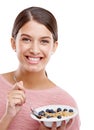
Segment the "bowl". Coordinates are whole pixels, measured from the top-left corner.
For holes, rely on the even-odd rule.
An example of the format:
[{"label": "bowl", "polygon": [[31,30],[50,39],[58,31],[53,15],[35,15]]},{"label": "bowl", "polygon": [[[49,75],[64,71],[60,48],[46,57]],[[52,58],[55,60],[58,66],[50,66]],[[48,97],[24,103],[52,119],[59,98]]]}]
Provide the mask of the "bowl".
[{"label": "bowl", "polygon": [[40,119],[38,118],[31,112],[31,117],[35,120],[40,122],[42,121],[46,127],[47,127],[51,128],[54,121],[55,123],[56,121],[56,126],[59,127],[60,127],[63,120],[66,120],[67,123],[71,118],[75,117],[78,113],[77,108],[72,107],[67,105],[46,105],[48,106],[43,106],[35,109],[35,110],[38,114],[40,117]]}]

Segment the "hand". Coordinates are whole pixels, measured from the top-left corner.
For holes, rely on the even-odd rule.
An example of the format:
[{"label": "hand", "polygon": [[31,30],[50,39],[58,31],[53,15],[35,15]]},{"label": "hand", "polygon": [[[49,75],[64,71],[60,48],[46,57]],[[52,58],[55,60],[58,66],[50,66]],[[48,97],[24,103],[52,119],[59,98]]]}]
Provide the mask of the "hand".
[{"label": "hand", "polygon": [[66,121],[62,121],[61,126],[57,128],[56,125],[55,121],[52,126],[52,128],[47,128],[49,127],[44,126],[43,122],[39,124],[41,125],[40,126],[39,130],[65,130],[69,127],[70,127],[73,121],[74,120],[70,119],[67,124]]},{"label": "hand", "polygon": [[6,110],[7,108],[6,112],[7,114],[12,116],[13,117],[19,112],[22,106],[25,102],[26,98],[25,95],[25,91],[23,86],[23,82],[21,81],[19,82],[16,83],[16,85],[15,83],[13,88],[8,94],[8,100]]}]

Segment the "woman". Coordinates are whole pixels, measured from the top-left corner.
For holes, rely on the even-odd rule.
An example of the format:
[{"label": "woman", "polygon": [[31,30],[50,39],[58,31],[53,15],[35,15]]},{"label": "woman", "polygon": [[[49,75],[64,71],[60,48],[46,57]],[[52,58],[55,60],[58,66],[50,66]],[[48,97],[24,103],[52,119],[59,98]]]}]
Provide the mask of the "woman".
[{"label": "woman", "polygon": [[32,7],[25,9],[21,12],[20,12],[15,20],[12,31],[11,44],[11,45],[13,49],[16,53],[19,61],[19,65],[17,69],[17,70],[11,72],[5,73],[0,75],[0,92],[1,90],[0,99],[0,106],[2,106],[0,109],[0,130],[55,130],[79,130],[79,116],[77,116],[71,120],[67,123],[63,121],[61,126],[57,129],[55,123],[53,123],[52,128],[49,128],[45,127],[43,123],[39,123],[31,118],[30,115],[30,103],[34,109],[35,108],[45,105],[54,104],[56,104],[69,105],[77,108],[76,102],[74,100],[68,93],[59,87],[48,78],[45,69],[48,62],[52,54],[56,51],[58,44],[58,34],[57,23],[55,18],[52,13],[45,9],[38,7]]}]

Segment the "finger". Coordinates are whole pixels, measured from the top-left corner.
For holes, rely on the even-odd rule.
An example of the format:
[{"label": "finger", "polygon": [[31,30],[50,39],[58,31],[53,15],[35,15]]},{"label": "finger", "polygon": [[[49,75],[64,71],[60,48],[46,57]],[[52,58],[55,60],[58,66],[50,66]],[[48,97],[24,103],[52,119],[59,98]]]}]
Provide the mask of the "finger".
[{"label": "finger", "polygon": [[21,107],[22,103],[22,102],[20,98],[13,98],[11,104],[13,106],[20,105]]},{"label": "finger", "polygon": [[44,123],[42,122],[40,122],[40,129],[43,128],[41,129],[45,128],[44,125]]},{"label": "finger", "polygon": [[40,125],[39,130],[51,130],[51,129],[45,126],[43,122],[40,122]]},{"label": "finger", "polygon": [[53,122],[51,130],[57,130],[56,122]]},{"label": "finger", "polygon": [[26,99],[26,97],[23,91],[16,90],[12,90],[8,95],[8,99],[10,103],[12,99],[20,99],[20,100],[22,104],[25,103]]},{"label": "finger", "polygon": [[61,125],[58,130],[65,130],[66,128],[66,121],[64,121],[66,120],[62,121]]},{"label": "finger", "polygon": [[19,96],[19,95],[23,97],[25,100],[26,96],[25,93],[23,91],[19,90],[12,90],[8,92],[8,98],[10,98],[14,96]]},{"label": "finger", "polygon": [[67,122],[66,127],[66,128],[70,127],[72,125],[73,119],[71,119]]},{"label": "finger", "polygon": [[8,100],[8,105],[12,107],[16,106],[17,105],[22,105],[22,100],[19,98],[14,98],[14,97],[10,100],[12,101]]},{"label": "finger", "polygon": [[23,86],[23,81],[19,81],[21,82],[18,82],[15,84],[13,89],[16,90],[21,90],[25,92],[25,88]]},{"label": "finger", "polygon": [[13,95],[14,100],[15,99],[19,99],[21,104],[24,104],[26,99],[24,94],[16,94],[18,95]]}]

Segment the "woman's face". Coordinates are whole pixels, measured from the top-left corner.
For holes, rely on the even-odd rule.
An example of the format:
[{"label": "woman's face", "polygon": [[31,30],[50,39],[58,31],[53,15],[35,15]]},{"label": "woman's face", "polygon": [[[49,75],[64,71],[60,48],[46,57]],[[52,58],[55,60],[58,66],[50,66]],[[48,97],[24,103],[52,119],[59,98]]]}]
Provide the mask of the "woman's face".
[{"label": "woman's face", "polygon": [[20,66],[22,68],[27,70],[31,72],[34,71],[32,72],[37,72],[45,69],[45,67],[50,58],[50,56],[51,56],[53,52],[55,52],[57,46],[57,42],[54,43],[53,37],[52,34],[44,25],[37,22],[33,20],[30,21],[23,26],[19,31],[15,40],[12,38],[11,40],[12,48],[15,49],[19,60]]}]

